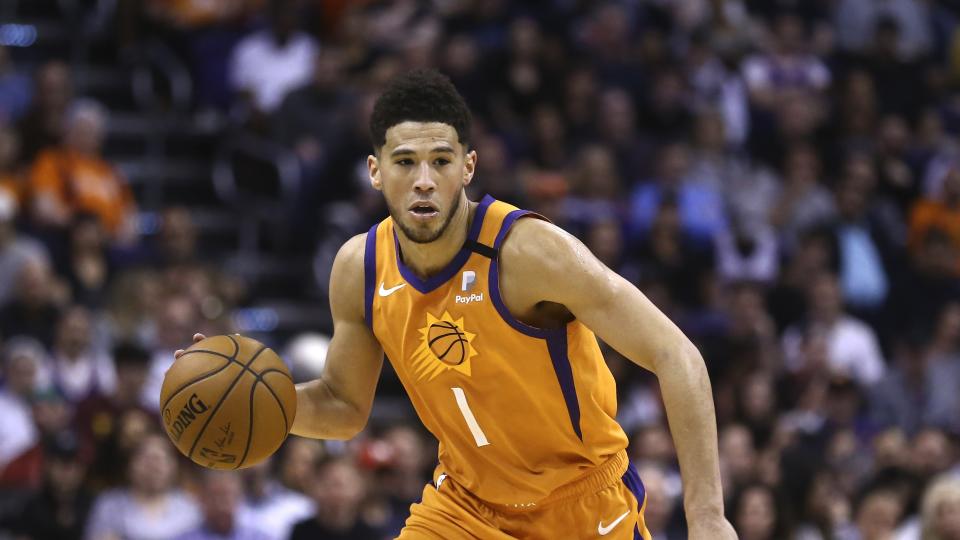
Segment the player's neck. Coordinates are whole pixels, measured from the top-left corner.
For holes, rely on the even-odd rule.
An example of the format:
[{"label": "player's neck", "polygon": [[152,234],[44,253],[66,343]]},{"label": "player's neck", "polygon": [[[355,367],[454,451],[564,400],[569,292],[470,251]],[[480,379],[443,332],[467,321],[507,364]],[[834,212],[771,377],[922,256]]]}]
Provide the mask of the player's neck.
[{"label": "player's neck", "polygon": [[426,279],[446,267],[456,256],[460,251],[466,239],[477,205],[463,196],[459,208],[444,232],[437,240],[427,243],[417,243],[410,240],[398,228],[398,237],[401,250],[403,263],[422,279]]}]

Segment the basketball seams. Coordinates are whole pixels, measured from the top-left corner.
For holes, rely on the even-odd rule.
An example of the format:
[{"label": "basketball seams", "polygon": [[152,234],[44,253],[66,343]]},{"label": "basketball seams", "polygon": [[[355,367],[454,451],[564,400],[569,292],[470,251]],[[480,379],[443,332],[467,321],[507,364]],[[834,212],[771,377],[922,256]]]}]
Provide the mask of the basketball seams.
[{"label": "basketball seams", "polygon": [[263,375],[273,372],[281,373],[290,378],[289,375],[278,369],[272,368],[271,369],[265,370],[259,374],[259,382],[263,383],[265,388],[269,391],[277,403],[282,415],[284,422],[285,432],[289,433],[289,422],[287,418],[286,412],[282,402],[279,397],[266,380],[263,379]]},{"label": "basketball seams", "polygon": [[254,420],[254,403],[255,393],[257,386],[261,381],[256,379],[251,386],[249,401],[248,424],[248,436],[243,455],[234,468],[235,470],[240,468],[247,458],[252,440],[255,423]]},{"label": "basketball seams", "polygon": [[[197,445],[202,437],[205,430],[216,415],[223,403],[232,391],[241,377],[245,374],[246,370],[243,370],[236,376],[215,406],[212,412],[196,435],[187,457],[191,459]],[[255,353],[244,367],[246,368],[256,360],[263,351],[267,350],[267,346],[261,346],[261,348]],[[228,335],[227,337],[236,344],[236,341]],[[237,349],[239,352],[239,344],[237,344]]]},{"label": "basketball seams", "polygon": [[171,394],[161,406],[161,412],[169,405],[170,401],[174,398],[181,392],[185,390],[194,384],[214,375],[221,372],[234,362],[242,366],[242,363],[236,360],[235,356],[239,353],[239,344],[228,336],[234,344],[235,348],[233,355],[229,356],[219,352],[203,349],[196,349],[185,351],[178,359],[191,354],[201,352],[211,354],[222,358],[228,361],[225,365],[212,372],[196,377],[175,390]]},{"label": "basketball seams", "polygon": [[233,364],[229,361],[221,367],[213,371],[197,377],[183,384],[169,395],[166,401],[161,406],[161,411],[163,411],[175,397],[193,385],[217,374],[221,372]]}]

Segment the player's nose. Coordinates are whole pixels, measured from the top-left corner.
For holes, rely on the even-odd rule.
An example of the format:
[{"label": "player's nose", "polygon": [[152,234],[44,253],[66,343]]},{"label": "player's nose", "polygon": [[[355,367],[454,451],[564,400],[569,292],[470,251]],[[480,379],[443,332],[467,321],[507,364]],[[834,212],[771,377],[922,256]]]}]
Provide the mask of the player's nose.
[{"label": "player's nose", "polygon": [[419,167],[414,185],[414,189],[419,192],[431,192],[435,190],[437,186],[435,181],[432,177],[430,168],[428,162],[422,162]]}]

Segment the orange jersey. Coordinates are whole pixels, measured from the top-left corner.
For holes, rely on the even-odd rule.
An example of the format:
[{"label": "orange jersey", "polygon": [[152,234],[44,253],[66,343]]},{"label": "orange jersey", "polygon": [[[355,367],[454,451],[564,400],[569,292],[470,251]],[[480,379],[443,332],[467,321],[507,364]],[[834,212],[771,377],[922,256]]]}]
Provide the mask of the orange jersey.
[{"label": "orange jersey", "polygon": [[30,183],[31,195],[35,197],[49,197],[59,205],[73,212],[84,211],[96,215],[106,230],[111,233],[118,232],[126,215],[134,210],[135,203],[130,187],[111,165],[99,158],[86,156],[67,150],[52,149],[43,152],[36,158],[31,175]]},{"label": "orange jersey", "polygon": [[478,206],[465,245],[449,265],[427,281],[419,278],[403,264],[391,217],[372,227],[365,242],[365,315],[424,424],[439,439],[439,460],[445,473],[484,502],[524,508],[544,500],[557,489],[587,475],[625,449],[628,439],[616,420],[616,383],[602,356],[595,335],[576,319],[561,329],[538,329],[513,318],[500,296],[497,252],[515,220],[532,214],[486,196]]}]

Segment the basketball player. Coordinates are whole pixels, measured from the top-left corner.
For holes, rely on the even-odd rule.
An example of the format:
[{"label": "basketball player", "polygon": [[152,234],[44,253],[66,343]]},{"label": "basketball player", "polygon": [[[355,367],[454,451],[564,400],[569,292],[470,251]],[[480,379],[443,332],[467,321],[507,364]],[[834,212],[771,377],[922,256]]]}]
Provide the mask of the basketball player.
[{"label": "basketball player", "polygon": [[711,388],[702,358],[690,341],[636,288],[599,262],[580,241],[537,215],[488,197],[477,203],[466,199],[464,189],[473,178],[479,155],[469,148],[470,112],[448,79],[433,71],[415,71],[396,78],[376,102],[370,123],[374,154],[368,157],[370,183],[384,195],[391,216],[343,245],[332,267],[330,295],[335,328],[322,377],[297,386],[298,410],[292,433],[306,437],[349,440],[366,425],[385,352],[425,425],[439,439],[439,463],[432,484],[425,487],[421,502],[413,505],[400,539],[650,539],[643,521],[644,488],[625,451],[629,439],[616,421],[616,384],[599,351],[596,336],[658,376],[681,468],[690,539],[713,540],[737,537],[724,516]]}]

